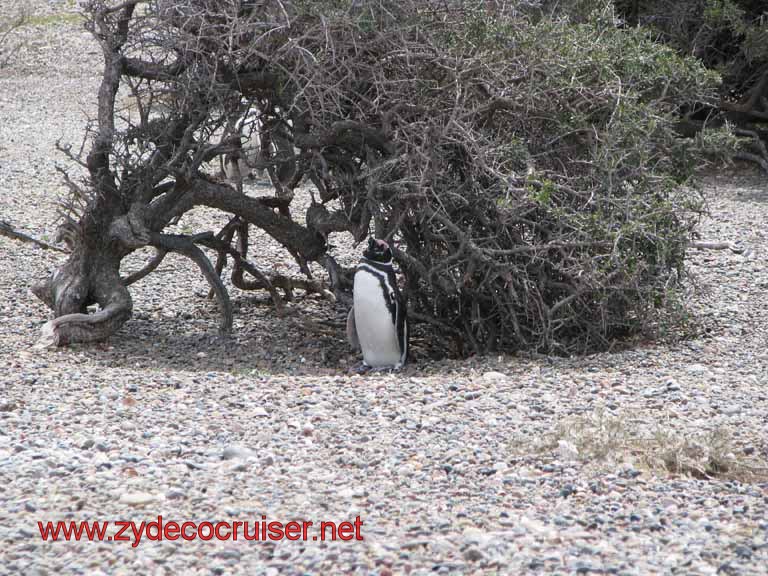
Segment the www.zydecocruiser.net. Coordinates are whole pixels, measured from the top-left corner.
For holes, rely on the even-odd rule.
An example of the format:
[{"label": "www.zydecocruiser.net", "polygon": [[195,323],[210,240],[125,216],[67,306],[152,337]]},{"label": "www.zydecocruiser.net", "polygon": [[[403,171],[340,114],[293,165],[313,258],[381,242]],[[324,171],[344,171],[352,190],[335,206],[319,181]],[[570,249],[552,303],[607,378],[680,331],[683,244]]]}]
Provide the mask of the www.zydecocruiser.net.
[{"label": "www.zydecocruiser.net", "polygon": [[37,521],[38,528],[42,541],[117,541],[130,542],[132,547],[136,547],[143,541],[181,540],[258,541],[300,540],[307,541],[364,541],[361,530],[364,523],[358,515],[353,521],[331,522],[296,521],[282,522],[268,519],[263,515],[260,520],[249,521],[183,522],[165,521],[160,514],[156,520],[139,522],[131,521]]}]

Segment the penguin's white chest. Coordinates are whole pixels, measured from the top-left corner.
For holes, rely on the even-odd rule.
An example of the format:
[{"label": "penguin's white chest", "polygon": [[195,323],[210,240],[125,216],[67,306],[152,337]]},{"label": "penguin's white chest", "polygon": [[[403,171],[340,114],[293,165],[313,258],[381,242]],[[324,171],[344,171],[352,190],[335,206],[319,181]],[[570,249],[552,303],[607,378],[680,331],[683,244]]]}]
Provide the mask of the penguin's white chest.
[{"label": "penguin's white chest", "polygon": [[365,363],[374,368],[378,367],[397,366],[401,361],[401,355],[395,323],[387,305],[390,296],[386,291],[386,282],[383,287],[379,278],[364,270],[358,270],[354,278],[353,301],[357,334]]}]

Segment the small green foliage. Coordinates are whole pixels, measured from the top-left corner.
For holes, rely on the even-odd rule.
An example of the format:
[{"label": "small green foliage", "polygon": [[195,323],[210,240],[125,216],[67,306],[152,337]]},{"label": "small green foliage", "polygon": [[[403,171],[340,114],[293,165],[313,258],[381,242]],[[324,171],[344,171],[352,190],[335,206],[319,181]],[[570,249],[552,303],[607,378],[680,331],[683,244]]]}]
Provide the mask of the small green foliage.
[{"label": "small green foliage", "polygon": [[698,132],[689,144],[701,155],[706,157],[716,164],[722,165],[731,163],[733,155],[746,146],[749,140],[735,135],[732,124],[726,122],[723,126],[716,128],[711,128]]},{"label": "small green foliage", "polygon": [[716,27],[724,25],[731,27],[740,27],[745,13],[737,4],[731,0],[706,0],[703,11],[703,19],[708,25]]},{"label": "small green foliage", "polygon": [[742,44],[742,50],[747,63],[753,65],[768,61],[768,16],[765,21],[752,27],[747,28],[744,32],[744,40]]},{"label": "small green foliage", "polygon": [[537,182],[538,186],[529,185],[529,189],[531,192],[532,198],[538,203],[544,206],[549,205],[552,198],[556,191],[556,187],[554,182],[545,178],[541,182]]},{"label": "small green foliage", "polygon": [[[621,27],[610,2],[573,3],[556,15],[518,11],[502,14],[475,5],[465,10],[463,26],[446,27],[440,33],[447,49],[458,58],[476,58],[489,67],[509,70],[516,83],[504,86],[505,77],[491,81],[520,107],[508,116],[494,118],[498,132],[489,134],[492,146],[484,151],[487,162],[498,157],[499,133],[512,133],[525,149],[511,165],[518,193],[501,186],[493,204],[511,227],[494,238],[533,244],[572,244],[578,248],[566,252],[533,252],[496,263],[512,271],[514,291],[506,285],[494,287],[494,300],[509,292],[524,302],[482,311],[483,318],[508,318],[490,331],[512,339],[512,346],[540,348],[552,353],[603,347],[614,337],[635,333],[677,315],[668,314],[667,302],[679,302],[686,248],[702,208],[701,198],[688,187],[695,169],[702,164],[706,145],[697,139],[680,139],[674,129],[684,106],[716,102],[720,76],[692,58],[683,57],[671,47],[657,42],[646,28]],[[485,341],[484,322],[475,318],[476,341]],[[554,310],[537,324],[532,309]],[[525,224],[517,223],[515,214],[526,214]],[[439,317],[452,317],[447,309]],[[510,325],[519,327],[512,336]]]}]

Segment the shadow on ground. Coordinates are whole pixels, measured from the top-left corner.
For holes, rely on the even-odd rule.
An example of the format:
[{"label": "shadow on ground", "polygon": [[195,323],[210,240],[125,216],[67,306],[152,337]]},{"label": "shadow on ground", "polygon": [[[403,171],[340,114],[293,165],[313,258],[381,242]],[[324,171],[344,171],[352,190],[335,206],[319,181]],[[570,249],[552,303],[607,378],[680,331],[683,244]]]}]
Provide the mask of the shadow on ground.
[{"label": "shadow on ground", "polygon": [[[135,311],[133,318],[107,343],[69,346],[68,350],[82,355],[104,367],[135,368],[162,371],[222,372],[246,375],[334,375],[350,373],[359,365],[361,358],[348,346],[345,329],[347,307],[311,297],[299,298],[289,304],[282,316],[277,313],[268,299],[261,295],[248,295],[233,299],[235,322],[232,336],[223,337],[218,334],[218,310],[215,303],[197,296],[191,297],[189,308],[168,314]],[[435,342],[428,342],[421,327],[416,327],[410,343],[414,361],[405,372],[416,370],[420,360],[437,360],[447,356]]]}]

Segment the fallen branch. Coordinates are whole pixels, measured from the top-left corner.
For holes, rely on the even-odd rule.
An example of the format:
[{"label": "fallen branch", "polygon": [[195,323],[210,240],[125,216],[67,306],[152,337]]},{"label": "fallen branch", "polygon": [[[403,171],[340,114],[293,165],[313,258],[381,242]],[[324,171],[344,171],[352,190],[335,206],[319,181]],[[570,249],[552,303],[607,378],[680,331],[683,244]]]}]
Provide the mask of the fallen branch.
[{"label": "fallen branch", "polygon": [[[283,308],[282,300],[276,291],[276,287],[284,291],[288,300],[292,298],[293,291],[297,289],[303,290],[308,293],[318,293],[330,300],[335,302],[335,295],[320,282],[309,278],[298,278],[277,274],[268,275],[262,272],[247,260],[241,257],[238,251],[214,237],[204,237],[197,240],[198,244],[229,255],[235,259],[235,270],[233,274],[233,285],[243,290],[251,290],[264,289],[269,292],[275,304],[277,311],[281,312]],[[245,281],[242,277],[242,270],[254,276],[255,281]],[[239,273],[236,268],[243,268]]]},{"label": "fallen branch", "polygon": [[65,254],[70,252],[66,250],[30,236],[17,230],[10,224],[4,221],[0,221],[0,235],[8,237],[12,239],[35,244],[44,249],[57,251]]},{"label": "fallen branch", "polygon": [[701,250],[723,250],[727,249],[736,254],[741,254],[745,252],[746,248],[727,242],[693,242],[689,245],[693,248]]}]

